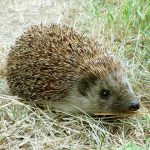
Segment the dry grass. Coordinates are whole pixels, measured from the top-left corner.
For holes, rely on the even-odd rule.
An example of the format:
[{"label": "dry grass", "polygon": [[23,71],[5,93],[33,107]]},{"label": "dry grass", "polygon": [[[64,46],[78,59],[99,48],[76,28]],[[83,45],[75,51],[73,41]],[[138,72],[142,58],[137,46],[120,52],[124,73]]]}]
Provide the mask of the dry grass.
[{"label": "dry grass", "polygon": [[[150,55],[149,42],[150,44],[149,33],[150,29],[149,22],[150,15],[148,14],[149,6],[149,0],[137,1],[133,0],[129,1],[109,0],[108,1],[86,0],[81,1],[77,0],[28,0],[24,1],[20,0],[4,0],[0,2],[0,56],[0,111],[0,150],[10,150],[15,149],[26,150],[35,149],[33,150],[66,149],[97,149],[99,150],[104,149],[112,150],[116,149],[121,150],[146,150],[150,149],[150,115],[149,111],[150,107]],[[108,47],[119,55],[125,63],[128,69],[129,77],[138,98],[141,99],[142,107],[141,111],[143,115],[130,116],[132,117],[118,119],[98,117],[93,118],[87,115],[71,115],[60,113],[52,113],[49,108],[43,110],[19,102],[16,97],[9,96],[8,88],[5,79],[5,67],[7,55],[9,51],[9,47],[13,44],[15,40],[23,31],[25,27],[34,24],[47,23],[55,22],[72,26],[79,31],[83,31],[86,35],[90,35],[100,42],[104,42]]]}]

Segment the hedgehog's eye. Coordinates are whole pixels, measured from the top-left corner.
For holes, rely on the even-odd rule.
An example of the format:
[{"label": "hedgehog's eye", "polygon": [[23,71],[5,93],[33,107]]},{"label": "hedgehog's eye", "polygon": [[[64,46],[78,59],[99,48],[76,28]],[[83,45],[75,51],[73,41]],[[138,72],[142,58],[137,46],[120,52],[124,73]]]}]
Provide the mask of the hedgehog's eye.
[{"label": "hedgehog's eye", "polygon": [[101,98],[105,98],[106,99],[110,97],[111,95],[110,90],[104,89],[102,89],[99,94]]}]

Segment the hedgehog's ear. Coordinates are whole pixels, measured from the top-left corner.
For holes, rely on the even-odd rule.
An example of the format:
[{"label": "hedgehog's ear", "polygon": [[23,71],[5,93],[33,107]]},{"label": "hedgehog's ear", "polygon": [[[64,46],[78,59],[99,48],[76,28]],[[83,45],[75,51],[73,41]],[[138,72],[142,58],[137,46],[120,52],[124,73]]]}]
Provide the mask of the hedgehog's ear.
[{"label": "hedgehog's ear", "polygon": [[95,84],[96,78],[92,76],[90,76],[86,77],[81,78],[80,82],[79,80],[78,88],[78,92],[79,91],[81,95],[86,96],[87,96],[87,92],[91,86],[91,85]]}]

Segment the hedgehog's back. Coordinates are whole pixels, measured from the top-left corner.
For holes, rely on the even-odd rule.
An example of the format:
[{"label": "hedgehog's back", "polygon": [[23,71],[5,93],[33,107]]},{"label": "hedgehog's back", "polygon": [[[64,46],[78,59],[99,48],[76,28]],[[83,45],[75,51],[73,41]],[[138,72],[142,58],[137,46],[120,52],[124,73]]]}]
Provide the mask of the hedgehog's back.
[{"label": "hedgehog's back", "polygon": [[82,67],[88,58],[94,56],[96,52],[94,46],[95,48],[95,43],[91,40],[86,39],[73,31],[72,29],[64,26],[60,28],[58,25],[46,26],[39,25],[41,26],[34,26],[28,29],[28,31],[23,34],[16,42],[16,43],[12,48],[10,52],[8,57],[7,74],[7,80],[12,94],[17,95],[20,97],[34,100],[39,99],[52,100],[61,98],[67,95],[68,91],[76,79],[78,78],[81,65]]}]

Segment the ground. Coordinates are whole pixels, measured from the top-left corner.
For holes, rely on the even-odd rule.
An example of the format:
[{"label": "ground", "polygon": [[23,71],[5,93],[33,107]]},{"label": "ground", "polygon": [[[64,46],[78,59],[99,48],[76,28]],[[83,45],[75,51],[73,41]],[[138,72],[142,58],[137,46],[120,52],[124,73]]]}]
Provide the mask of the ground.
[{"label": "ground", "polygon": [[[150,148],[150,93],[150,24],[150,0],[129,0],[125,1],[117,0],[104,0],[100,1],[96,0],[31,0],[24,1],[20,0],[4,0],[0,2],[0,86],[0,150],[8,150],[17,149],[24,150],[31,149],[39,150],[78,149],[82,149],[87,150],[91,149],[106,150],[149,150]],[[113,118],[93,117],[86,115],[71,115],[56,113],[54,113],[48,108],[44,110],[25,104],[19,102],[17,97],[10,95],[5,79],[7,54],[9,54],[10,46],[14,44],[16,38],[30,25],[43,23],[44,24],[49,24],[54,22],[64,24],[72,27],[79,32],[83,32],[87,36],[91,36],[97,41],[106,45],[111,50],[115,52],[119,56],[126,67],[129,78],[137,97],[141,100],[141,109],[139,114],[125,118]]]}]

